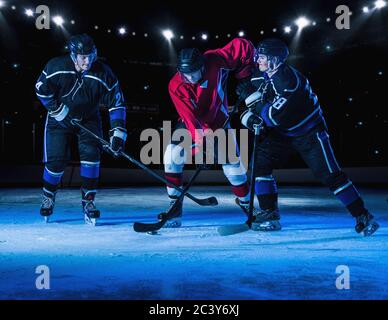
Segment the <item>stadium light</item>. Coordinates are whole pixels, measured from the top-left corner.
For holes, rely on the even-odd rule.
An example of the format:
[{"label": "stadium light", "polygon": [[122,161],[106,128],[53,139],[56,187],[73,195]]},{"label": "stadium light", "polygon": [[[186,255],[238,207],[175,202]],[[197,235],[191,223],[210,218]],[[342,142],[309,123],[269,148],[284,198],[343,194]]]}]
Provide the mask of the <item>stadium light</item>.
[{"label": "stadium light", "polygon": [[126,34],[127,30],[126,32],[126,28],[122,27],[121,26],[118,30],[118,32],[121,36],[122,35]]},{"label": "stadium light", "polygon": [[299,30],[301,30],[306,27],[310,25],[311,22],[305,17],[302,17],[298,18],[295,22],[295,23],[298,27]]},{"label": "stadium light", "polygon": [[174,36],[173,32],[169,29],[167,29],[162,32],[162,33],[165,38],[169,41],[174,37]]},{"label": "stadium light", "polygon": [[375,8],[378,9],[380,9],[386,6],[387,4],[387,2],[383,0],[378,0],[373,4],[375,4]]},{"label": "stadium light", "polygon": [[54,18],[52,19],[54,23],[58,26],[62,26],[64,23],[64,19],[60,16],[54,16],[56,17],[52,17]]},{"label": "stadium light", "polygon": [[33,10],[31,9],[27,9],[26,8],[25,13],[28,17],[32,17],[34,14]]}]

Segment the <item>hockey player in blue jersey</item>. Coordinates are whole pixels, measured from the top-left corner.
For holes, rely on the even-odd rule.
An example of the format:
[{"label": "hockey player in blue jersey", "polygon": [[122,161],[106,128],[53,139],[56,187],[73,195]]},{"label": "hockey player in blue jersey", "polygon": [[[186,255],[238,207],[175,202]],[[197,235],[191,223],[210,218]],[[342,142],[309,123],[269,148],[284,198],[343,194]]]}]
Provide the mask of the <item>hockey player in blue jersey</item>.
[{"label": "hockey player in blue jersey", "polygon": [[278,209],[278,195],[276,183],[272,173],[274,168],[281,167],[287,159],[290,152],[297,151],[319,180],[328,187],[347,209],[356,220],[355,230],[368,236],[372,234],[380,227],[365,207],[362,198],[353,184],[339,166],[330,143],[328,131],[317,96],[314,94],[307,78],[294,68],[285,63],[289,53],[288,47],[280,39],[267,39],[259,43],[255,55],[255,59],[258,69],[251,80],[253,87],[252,93],[249,97],[245,89],[246,102],[248,109],[241,115],[242,124],[251,129],[254,123],[260,123],[263,119],[266,126],[266,133],[260,145],[257,157],[256,183],[255,187],[261,211],[255,216],[255,220],[252,225],[253,230],[271,231],[280,229],[280,217]]},{"label": "hockey player in blue jersey", "polygon": [[97,50],[92,38],[85,34],[72,36],[68,44],[70,55],[53,58],[47,64],[41,74],[35,86],[37,96],[48,112],[46,120],[44,135],[44,160],[45,166],[43,174],[43,201],[39,212],[48,222],[48,218],[53,212],[56,193],[69,158],[69,144],[72,136],[77,136],[80,159],[80,174],[82,178],[81,194],[82,198],[82,207],[85,217],[85,221],[94,224],[100,216],[100,212],[96,207],[94,201],[98,184],[101,148],[98,142],[72,125],[71,119],[79,119],[83,125],[97,135],[102,136],[102,128],[100,114],[100,105],[108,106],[111,126],[110,135],[111,148],[115,153],[124,147],[126,138],[126,110],[123,95],[116,77],[109,66],[97,59]]}]

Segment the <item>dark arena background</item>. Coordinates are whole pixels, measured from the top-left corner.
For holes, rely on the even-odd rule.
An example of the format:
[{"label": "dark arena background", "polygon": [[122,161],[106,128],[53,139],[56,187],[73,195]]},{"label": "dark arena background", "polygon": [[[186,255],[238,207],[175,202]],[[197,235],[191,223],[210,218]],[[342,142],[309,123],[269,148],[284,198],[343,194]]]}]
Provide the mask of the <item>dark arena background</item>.
[{"label": "dark arena background", "polygon": [[[388,79],[388,4],[384,1],[361,0],[357,1],[246,1],[233,4],[214,2],[120,1],[27,1],[3,0],[0,6],[0,300],[169,300],[172,307],[177,300],[379,300],[388,299],[387,253],[388,219],[388,114],[387,101]],[[156,223],[159,213],[167,211],[170,204],[165,185],[135,164],[122,157],[116,158],[106,152],[102,154],[96,200],[101,216],[94,227],[85,223],[81,205],[80,159],[75,136],[70,141],[71,158],[63,174],[56,198],[54,213],[47,224],[39,212],[42,201],[44,140],[47,111],[35,93],[35,84],[50,58],[69,54],[68,42],[70,37],[85,32],[95,40],[99,59],[109,65],[118,79],[125,99],[127,139],[124,152],[139,162],[141,150],[149,142],[140,140],[142,131],[153,128],[162,133],[163,121],[177,122],[179,116],[169,95],[168,84],[176,72],[177,54],[182,48],[195,47],[203,51],[224,47],[235,37],[250,40],[255,46],[265,38],[281,38],[291,50],[287,62],[306,76],[319,100],[328,128],[332,148],[339,164],[357,188],[367,208],[381,227],[369,238],[355,232],[355,220],[329,189],[318,181],[299,155],[292,155],[284,165],[273,172],[278,184],[281,230],[270,232],[248,230],[229,236],[220,236],[218,227],[244,223],[247,217],[235,203],[235,197],[220,165],[213,165],[200,173],[189,193],[198,198],[217,197],[218,206],[200,206],[186,197],[183,207],[182,227],[162,228],[152,234],[134,231],[134,222]],[[38,29],[36,23],[40,15],[35,9],[44,4],[49,10],[50,29]],[[230,107],[236,103],[238,82],[231,72],[226,91]],[[109,106],[100,105],[104,140],[109,140]],[[164,164],[147,163],[146,167],[164,178]],[[186,165],[183,182],[188,181],[196,169],[196,165]],[[244,129],[238,114],[231,118],[232,128]],[[252,152],[253,140],[250,136],[248,152]],[[161,145],[160,160],[164,151]]]}]

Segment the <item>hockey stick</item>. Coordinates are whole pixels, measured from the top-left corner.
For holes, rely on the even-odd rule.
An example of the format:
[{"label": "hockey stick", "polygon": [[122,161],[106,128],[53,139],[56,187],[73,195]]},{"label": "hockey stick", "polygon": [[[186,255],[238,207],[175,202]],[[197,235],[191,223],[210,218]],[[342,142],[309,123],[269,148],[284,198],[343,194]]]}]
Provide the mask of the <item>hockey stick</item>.
[{"label": "hockey stick", "polygon": [[[154,233],[158,230],[162,228],[168,220],[173,218],[174,213],[177,208],[182,202],[184,198],[185,193],[182,193],[177,200],[169,210],[165,213],[160,213],[158,216],[159,221],[155,223],[145,223],[135,222],[133,227],[135,232],[141,232]],[[240,98],[234,106],[232,110],[228,115],[228,117],[221,128],[227,128],[233,114],[237,111],[240,103],[244,100]],[[187,192],[193,183],[200,172],[204,168],[201,165],[196,171],[184,189],[184,192]]]},{"label": "hockey stick", "polygon": [[227,236],[244,232],[250,230],[253,220],[254,220],[253,213],[255,190],[255,180],[256,162],[256,158],[258,147],[259,139],[263,126],[261,125],[254,125],[255,134],[254,137],[254,144],[251,162],[250,188],[249,210],[248,217],[247,221],[245,223],[232,225],[221,226],[217,229],[218,233],[222,236]]},{"label": "hockey stick", "polygon": [[[163,177],[159,175],[144,165],[121,150],[117,154],[125,158],[142,169],[155,178],[182,193],[185,190],[176,185],[169,182]],[[92,132],[82,125],[76,119],[72,119],[71,122],[73,125],[78,127],[83,130],[91,136],[92,136],[100,142],[104,150],[110,153],[115,153],[110,147],[110,143],[100,137]],[[187,197],[196,203],[201,206],[214,206],[218,205],[218,201],[215,197],[211,197],[202,199],[197,198],[189,193],[184,193]]]},{"label": "hockey stick", "polygon": [[135,232],[155,232],[163,227],[168,220],[172,218],[171,217],[174,213],[178,206],[182,203],[183,199],[187,192],[194,182],[196,178],[202,169],[202,166],[197,169],[193,175],[190,180],[184,188],[182,193],[181,193],[179,197],[172,207],[166,213],[162,213],[158,215],[159,221],[155,223],[147,223],[135,222],[133,226]]}]

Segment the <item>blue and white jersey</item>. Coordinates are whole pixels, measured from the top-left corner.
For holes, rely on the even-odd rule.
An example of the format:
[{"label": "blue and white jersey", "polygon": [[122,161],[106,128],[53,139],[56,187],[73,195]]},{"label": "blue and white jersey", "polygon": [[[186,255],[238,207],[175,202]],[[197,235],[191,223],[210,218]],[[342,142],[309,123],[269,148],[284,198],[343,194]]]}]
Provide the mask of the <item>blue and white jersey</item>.
[{"label": "blue and white jersey", "polygon": [[76,71],[75,66],[69,55],[51,59],[45,67],[35,85],[36,95],[49,112],[57,109],[62,102],[68,106],[70,115],[75,118],[89,119],[100,118],[100,105],[106,106],[109,110],[111,125],[112,128],[120,127],[125,129],[126,113],[126,109],[123,95],[118,81],[116,77],[109,66],[99,60],[95,61],[89,71],[82,73]]},{"label": "blue and white jersey", "polygon": [[307,78],[298,71],[290,66],[284,64],[279,67],[277,72],[270,78],[264,73],[257,71],[251,80],[252,83],[261,94],[261,98],[260,102],[256,104],[256,110],[263,118],[268,126],[276,128],[284,134],[288,136],[299,136],[308,132],[312,129],[320,125],[325,126],[325,122],[317,96],[314,94]]}]

